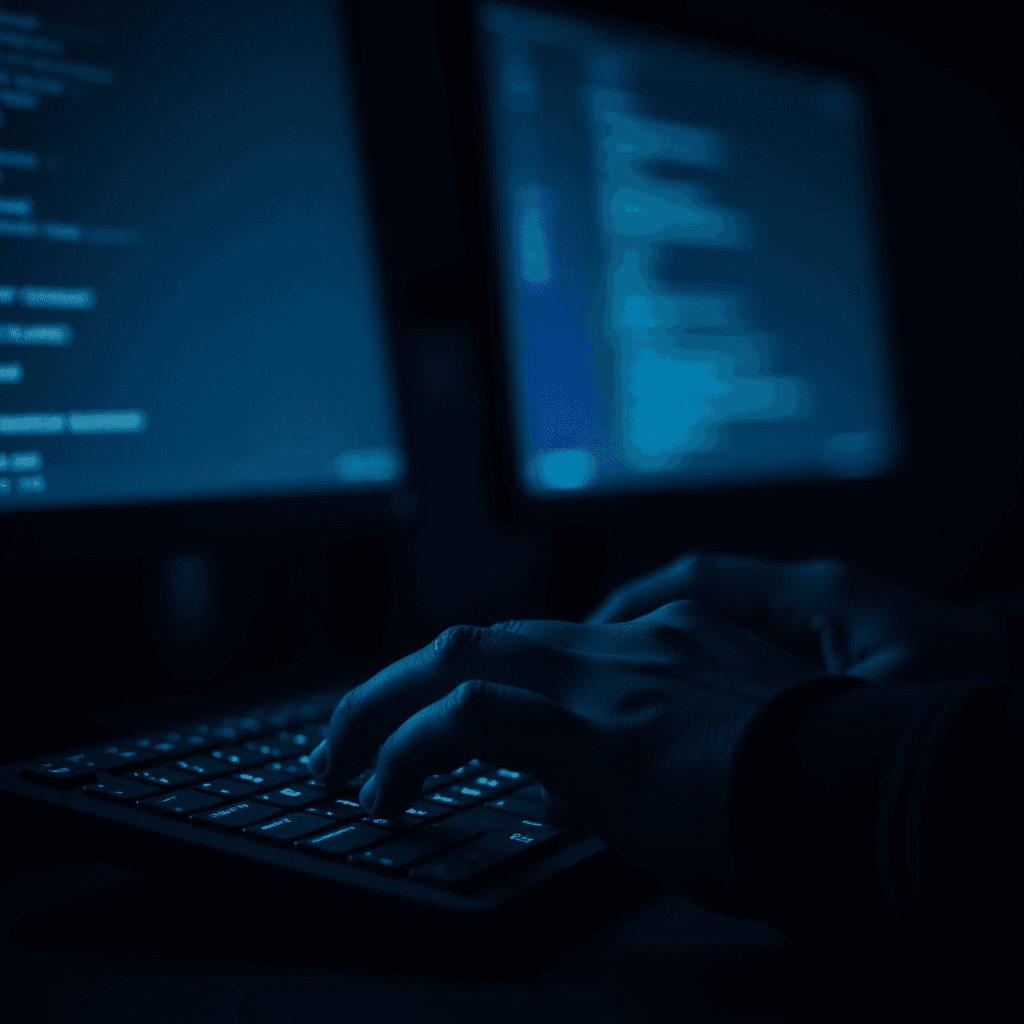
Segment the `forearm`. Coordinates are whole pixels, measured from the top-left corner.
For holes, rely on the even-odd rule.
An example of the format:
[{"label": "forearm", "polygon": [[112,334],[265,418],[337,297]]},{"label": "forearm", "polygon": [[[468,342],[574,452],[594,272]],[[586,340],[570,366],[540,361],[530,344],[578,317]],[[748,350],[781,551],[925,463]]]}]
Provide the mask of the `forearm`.
[{"label": "forearm", "polygon": [[823,694],[816,700],[787,698],[754,727],[737,763],[733,793],[733,836],[738,878],[734,909],[767,920],[794,937],[893,932],[933,918],[937,907],[956,905],[958,914],[991,912],[996,890],[1011,883],[1004,822],[1018,811],[1021,795],[1020,770],[1005,762],[1019,756],[1020,720],[1007,705],[1011,687],[996,680],[959,681],[933,687],[860,685],[855,688]]}]

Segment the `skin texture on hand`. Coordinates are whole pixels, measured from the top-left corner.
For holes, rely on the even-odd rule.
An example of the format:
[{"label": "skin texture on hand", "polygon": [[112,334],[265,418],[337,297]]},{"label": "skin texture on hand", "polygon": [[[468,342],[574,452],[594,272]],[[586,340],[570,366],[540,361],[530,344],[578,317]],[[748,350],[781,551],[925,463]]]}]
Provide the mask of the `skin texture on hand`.
[{"label": "skin texture on hand", "polygon": [[816,675],[812,667],[693,601],[674,601],[632,621],[595,625],[542,621],[509,622],[489,628],[461,626],[447,630],[430,645],[392,665],[344,697],[333,714],[329,737],[310,760],[314,773],[332,787],[358,774],[379,750],[376,772],[359,797],[374,815],[397,814],[417,799],[424,776],[453,769],[476,757],[488,763],[532,772],[573,818],[608,845],[671,883],[696,876],[733,881],[728,791],[731,768],[746,728],[766,705],[799,680]]},{"label": "skin texture on hand", "polygon": [[828,673],[847,673],[878,683],[933,684],[951,678],[1004,673],[1005,645],[997,625],[985,615],[943,606],[866,575],[835,558],[790,562],[696,551],[616,589],[586,621],[592,625],[626,621],[672,600],[696,600],[802,659],[818,663]]}]

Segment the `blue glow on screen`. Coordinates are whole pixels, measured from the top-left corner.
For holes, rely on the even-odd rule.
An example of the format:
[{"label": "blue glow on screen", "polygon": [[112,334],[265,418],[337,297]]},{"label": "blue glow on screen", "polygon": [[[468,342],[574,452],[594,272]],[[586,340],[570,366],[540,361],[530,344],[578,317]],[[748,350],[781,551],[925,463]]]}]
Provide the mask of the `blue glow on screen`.
[{"label": "blue glow on screen", "polygon": [[895,467],[899,450],[885,336],[882,330],[866,142],[867,116],[857,86],[830,76],[722,53],[698,43],[674,42],[493,2],[480,11],[503,303],[520,480],[535,495],[879,475]]},{"label": "blue glow on screen", "polygon": [[260,0],[150,4],[111,2],[89,7],[91,22],[48,34],[46,25],[70,20],[63,4],[41,0],[29,20],[37,27],[0,40],[0,492],[5,508],[210,497],[394,488],[405,476],[404,446],[400,436],[345,51],[331,0],[287,4]]}]

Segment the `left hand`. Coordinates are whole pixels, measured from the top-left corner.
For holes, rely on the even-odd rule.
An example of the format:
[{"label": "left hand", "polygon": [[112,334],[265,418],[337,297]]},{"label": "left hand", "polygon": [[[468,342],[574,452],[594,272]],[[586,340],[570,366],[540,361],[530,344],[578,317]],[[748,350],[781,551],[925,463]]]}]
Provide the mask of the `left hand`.
[{"label": "left hand", "polygon": [[574,820],[616,850],[672,883],[701,877],[734,878],[729,822],[728,778],[744,729],[758,711],[790,683],[817,674],[810,666],[693,601],[676,601],[632,621],[598,626],[548,621],[507,622],[490,628],[458,626],[445,631],[431,645],[393,664],[343,697],[333,715],[328,738],[310,758],[315,775],[332,786],[358,775],[380,748],[375,774],[363,787],[359,800],[373,815],[396,815],[419,798],[424,776],[454,769],[473,758],[534,773]]},{"label": "left hand", "polygon": [[953,678],[1006,673],[1006,642],[992,618],[964,608],[935,603],[863,573],[837,559],[825,558],[791,562],[722,553],[694,551],[652,572],[636,578],[616,589],[586,620],[589,625],[628,621],[670,601],[695,600],[798,657],[820,662],[829,673],[847,673],[879,684],[902,683],[934,685]]}]

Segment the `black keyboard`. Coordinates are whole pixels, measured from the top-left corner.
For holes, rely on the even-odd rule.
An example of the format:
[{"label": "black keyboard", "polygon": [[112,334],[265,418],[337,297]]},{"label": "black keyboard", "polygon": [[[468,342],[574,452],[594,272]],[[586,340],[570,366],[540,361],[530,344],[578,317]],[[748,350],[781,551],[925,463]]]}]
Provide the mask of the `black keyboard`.
[{"label": "black keyboard", "polygon": [[538,781],[517,769],[473,761],[448,774],[426,778],[420,798],[400,816],[384,819],[368,817],[357,796],[373,767],[333,793],[314,780],[308,767],[309,752],[325,737],[329,716],[345,689],[290,699],[290,703],[257,707],[0,768],[0,788],[83,814],[338,883],[452,910],[476,911],[494,908],[604,849],[599,840],[567,821],[558,819],[543,801]]}]

